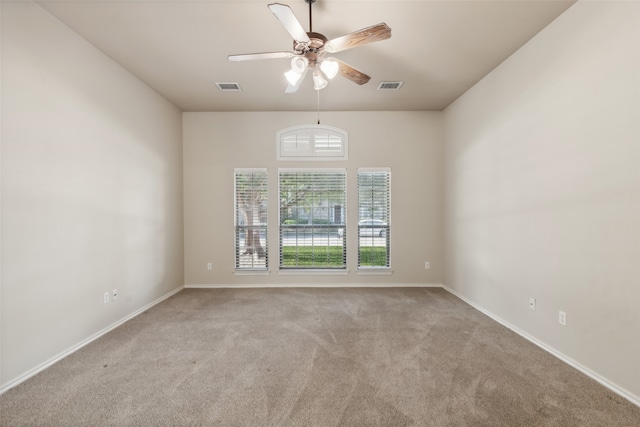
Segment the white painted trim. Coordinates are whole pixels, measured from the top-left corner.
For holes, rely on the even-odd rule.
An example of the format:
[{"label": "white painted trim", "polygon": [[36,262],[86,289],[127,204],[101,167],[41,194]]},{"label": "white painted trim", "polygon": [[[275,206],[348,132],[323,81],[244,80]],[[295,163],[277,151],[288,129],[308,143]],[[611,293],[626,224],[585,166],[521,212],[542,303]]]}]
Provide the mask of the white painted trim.
[{"label": "white painted trim", "polygon": [[393,270],[392,268],[384,267],[369,267],[371,268],[364,267],[360,267],[359,269],[358,267],[356,274],[359,275],[392,275],[394,271]]},{"label": "white painted trim", "polygon": [[330,283],[308,284],[283,284],[279,283],[277,284],[187,284],[184,288],[203,289],[240,288],[404,288],[442,288],[444,285],[437,283],[354,283]]},{"label": "white painted trim", "polygon": [[149,309],[182,290],[185,286],[182,286],[157,299],[107,327],[71,347],[9,382],[0,386],[0,395],[20,384],[51,366],[57,362],[68,356],[114,329]]},{"label": "white painted trim", "polygon": [[258,269],[254,270],[247,269],[245,270],[239,269],[233,271],[233,274],[239,276],[261,276],[268,275],[270,274],[270,270],[260,269],[259,271]]},{"label": "white painted trim", "polygon": [[529,334],[464,297],[447,286],[441,285],[444,289],[479,311],[505,327],[506,327],[537,346],[596,381],[611,391],[626,399],[636,406],[640,407],[640,398],[632,393],[606,379],[545,343],[537,339]]},{"label": "white painted trim", "polygon": [[337,269],[319,269],[294,268],[290,269],[279,269],[277,275],[302,276],[312,276],[316,275],[323,276],[334,276],[332,275],[340,276],[349,274],[349,270]]}]

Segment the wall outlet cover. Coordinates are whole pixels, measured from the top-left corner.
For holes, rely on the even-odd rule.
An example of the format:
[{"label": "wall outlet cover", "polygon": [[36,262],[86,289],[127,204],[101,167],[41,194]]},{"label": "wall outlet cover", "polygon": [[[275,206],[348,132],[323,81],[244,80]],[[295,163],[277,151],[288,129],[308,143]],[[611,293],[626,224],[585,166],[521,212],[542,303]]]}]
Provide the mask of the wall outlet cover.
[{"label": "wall outlet cover", "polygon": [[566,313],[563,311],[559,311],[559,313],[558,320],[561,325],[566,326]]}]

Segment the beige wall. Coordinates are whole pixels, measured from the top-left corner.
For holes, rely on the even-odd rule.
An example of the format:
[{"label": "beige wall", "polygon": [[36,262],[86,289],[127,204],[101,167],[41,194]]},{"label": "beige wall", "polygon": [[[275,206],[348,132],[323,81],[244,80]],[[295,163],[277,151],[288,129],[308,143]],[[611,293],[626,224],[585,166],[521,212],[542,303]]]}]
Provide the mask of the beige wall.
[{"label": "beige wall", "polygon": [[[445,111],[447,141],[445,154],[446,284],[458,294],[557,351],[640,400],[640,285],[640,24],[640,2],[578,2]],[[567,327],[558,324],[558,310],[567,312]],[[537,311],[528,310],[528,297],[537,298]]]},{"label": "beige wall", "polygon": [[[184,140],[185,255],[185,282],[187,286],[202,285],[267,285],[271,284],[300,285],[328,283],[337,284],[410,284],[441,283],[443,271],[442,248],[442,129],[440,113],[418,112],[336,112],[321,114],[322,123],[346,130],[349,134],[349,160],[345,162],[276,162],[276,131],[291,126],[316,122],[317,113],[283,112],[257,113],[187,113],[183,114]],[[357,223],[356,172],[358,167],[391,167],[392,204],[391,219],[392,234],[391,251],[393,275],[358,275],[356,271],[356,235],[348,235],[348,276],[286,276],[278,273],[278,219],[277,168],[282,167],[346,167],[348,175],[347,221],[352,224]],[[264,167],[268,168],[270,187],[269,219],[270,265],[271,274],[267,276],[234,276],[233,168]],[[431,261],[431,270],[424,270],[424,261]],[[207,271],[207,262],[213,262],[213,270]]]},{"label": "beige wall", "polygon": [[[2,2],[2,247],[1,366],[0,389],[134,312],[183,285],[182,186],[181,112],[172,105],[32,2]],[[118,288],[119,300],[103,304],[103,293]]]}]

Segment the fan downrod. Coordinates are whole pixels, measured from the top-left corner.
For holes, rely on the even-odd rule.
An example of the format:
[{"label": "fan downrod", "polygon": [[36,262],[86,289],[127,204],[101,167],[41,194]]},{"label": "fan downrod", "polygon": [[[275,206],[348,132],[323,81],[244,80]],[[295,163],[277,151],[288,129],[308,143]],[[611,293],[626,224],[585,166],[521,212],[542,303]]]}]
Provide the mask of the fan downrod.
[{"label": "fan downrod", "polygon": [[305,0],[305,2],[309,4],[309,32],[313,32],[312,25],[312,4],[315,3],[316,0]]},{"label": "fan downrod", "polygon": [[306,32],[311,42],[307,43],[301,43],[294,40],[293,45],[294,51],[306,57],[310,63],[316,63],[318,55],[328,40],[323,34],[313,32],[312,21],[312,5],[317,0],[305,0],[305,2],[309,4],[309,32]]}]

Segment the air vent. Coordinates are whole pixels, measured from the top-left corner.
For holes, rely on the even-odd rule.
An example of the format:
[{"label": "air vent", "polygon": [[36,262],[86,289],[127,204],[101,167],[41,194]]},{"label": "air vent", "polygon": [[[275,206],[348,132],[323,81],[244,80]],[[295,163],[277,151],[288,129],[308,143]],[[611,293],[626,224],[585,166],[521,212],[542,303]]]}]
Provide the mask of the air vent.
[{"label": "air vent", "polygon": [[241,89],[238,83],[226,83],[216,82],[216,84],[221,91],[241,91]]},{"label": "air vent", "polygon": [[377,89],[380,90],[398,90],[402,86],[403,82],[399,81],[397,82],[380,82],[380,83]]}]

